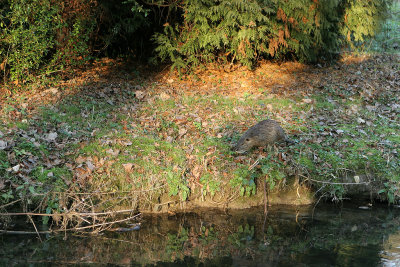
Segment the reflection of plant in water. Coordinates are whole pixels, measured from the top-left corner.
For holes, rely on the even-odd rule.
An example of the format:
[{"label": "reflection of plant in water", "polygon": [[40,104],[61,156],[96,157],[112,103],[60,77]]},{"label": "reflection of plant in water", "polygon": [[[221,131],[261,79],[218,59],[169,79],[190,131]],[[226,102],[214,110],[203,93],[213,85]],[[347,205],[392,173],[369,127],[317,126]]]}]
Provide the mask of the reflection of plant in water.
[{"label": "reflection of plant in water", "polygon": [[241,224],[238,228],[236,233],[231,234],[228,238],[229,242],[239,248],[245,247],[247,246],[247,242],[253,240],[254,238],[254,226],[249,226],[249,224],[247,224],[243,227]]},{"label": "reflection of plant in water", "polygon": [[188,239],[188,232],[183,226],[178,234],[172,234],[168,233],[167,236],[166,252],[168,256],[176,258],[179,258],[183,256],[183,250],[184,244]]},{"label": "reflection of plant in water", "polygon": [[200,241],[202,245],[206,245],[212,243],[210,242],[214,243],[214,242],[219,240],[218,236],[218,232],[215,231],[214,227],[208,227],[202,226],[201,229],[199,236],[199,241]]}]

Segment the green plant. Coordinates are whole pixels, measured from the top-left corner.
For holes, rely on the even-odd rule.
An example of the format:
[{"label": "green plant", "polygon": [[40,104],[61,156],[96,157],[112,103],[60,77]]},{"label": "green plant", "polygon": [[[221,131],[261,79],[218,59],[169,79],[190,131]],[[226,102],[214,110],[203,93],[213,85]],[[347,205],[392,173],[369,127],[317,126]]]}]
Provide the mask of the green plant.
[{"label": "green plant", "polygon": [[234,188],[239,188],[240,197],[245,195],[248,196],[254,195],[256,192],[256,187],[255,180],[254,182],[255,177],[253,172],[249,171],[247,166],[241,165],[243,166],[239,166],[239,168],[235,170],[233,179],[230,180],[230,185]]},{"label": "green plant", "polygon": [[285,178],[285,173],[282,172],[283,168],[283,165],[279,161],[271,160],[271,155],[268,155],[268,156],[261,161],[260,160],[261,171],[266,180],[266,181],[269,185],[270,190],[274,189],[277,183]]},{"label": "green plant", "polygon": [[285,1],[281,0],[259,1],[201,0],[197,1],[186,1],[182,7],[183,22],[179,21],[174,25],[169,23],[165,24],[163,33],[156,33],[153,38],[157,45],[156,51],[161,60],[169,59],[172,63],[171,69],[176,69],[180,72],[210,62],[218,62],[225,63],[237,61],[248,67],[252,67],[259,58],[264,57],[282,58],[294,56],[303,61],[313,62],[322,57],[329,59],[333,57],[340,48],[343,39],[352,44],[362,42],[366,36],[373,36],[386,13],[388,0],[371,1],[364,5],[362,0],[334,1],[314,1],[310,0],[296,1]]},{"label": "green plant", "polygon": [[[58,198],[54,198],[56,199],[50,199],[47,201],[46,214],[53,214],[54,210],[58,211],[57,212],[61,211],[59,209],[59,204]],[[50,216],[43,216],[42,219],[42,223],[45,225],[47,225],[50,218]]]},{"label": "green plant", "polygon": [[187,184],[186,180],[184,180],[182,176],[178,174],[174,174],[172,171],[168,171],[167,174],[167,181],[169,189],[169,194],[170,196],[174,196],[178,194],[179,192],[180,197],[182,200],[186,200],[190,194],[190,190]]},{"label": "green plant", "polygon": [[5,193],[1,194],[1,196],[3,200],[2,202],[7,203],[12,199],[14,199],[13,191],[11,190],[9,190]]},{"label": "green plant", "polygon": [[212,175],[208,173],[207,173],[200,178],[200,182],[203,186],[204,185],[203,195],[206,196],[208,191],[213,197],[215,194],[215,193],[221,190],[220,187],[221,182],[219,180],[213,179]]}]

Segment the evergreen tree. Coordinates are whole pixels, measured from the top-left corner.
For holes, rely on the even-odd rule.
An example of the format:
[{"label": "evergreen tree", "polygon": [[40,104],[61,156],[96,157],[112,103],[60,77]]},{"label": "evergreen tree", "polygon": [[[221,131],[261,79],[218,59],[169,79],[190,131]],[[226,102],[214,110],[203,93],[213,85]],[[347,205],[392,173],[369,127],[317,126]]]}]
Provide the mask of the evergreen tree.
[{"label": "evergreen tree", "polygon": [[245,66],[252,67],[260,57],[274,58],[293,57],[306,62],[314,62],[321,58],[329,59],[336,56],[344,44],[352,44],[364,40],[364,38],[373,36],[385,14],[388,0],[367,1],[357,0],[301,0],[297,1],[275,0],[195,0],[183,2],[181,21],[165,25],[164,32],[155,34],[153,38],[157,44],[156,53],[163,60],[172,60],[172,68],[185,69],[209,62],[239,62]]}]

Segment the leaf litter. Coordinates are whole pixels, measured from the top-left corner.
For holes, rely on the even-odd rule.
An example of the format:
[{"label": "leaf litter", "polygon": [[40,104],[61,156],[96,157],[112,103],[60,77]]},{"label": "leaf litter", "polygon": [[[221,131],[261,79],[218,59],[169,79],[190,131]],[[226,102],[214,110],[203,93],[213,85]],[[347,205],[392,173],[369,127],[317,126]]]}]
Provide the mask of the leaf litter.
[{"label": "leaf litter", "polygon": [[[164,72],[155,73],[143,68],[140,78],[131,75],[121,78],[124,67],[120,62],[105,59],[73,77],[50,88],[40,88],[42,93],[23,92],[1,101],[8,107],[1,110],[1,118],[4,124],[1,128],[0,150],[5,152],[1,159],[6,169],[1,172],[16,185],[28,181],[36,186],[35,179],[24,179],[41,166],[49,171],[46,175],[50,178],[57,177],[57,173],[51,170],[56,167],[65,168],[72,172],[72,179],[84,190],[91,190],[98,186],[107,191],[104,177],[112,178],[129,176],[128,183],[115,181],[116,190],[148,190],[168,184],[167,173],[172,172],[175,180],[186,179],[178,185],[178,190],[202,188],[210,193],[214,181],[220,182],[226,200],[236,194],[235,189],[224,189],[234,175],[235,170],[251,165],[263,151],[259,150],[246,155],[236,156],[229,152],[230,147],[244,131],[261,119],[270,118],[279,121],[289,134],[295,137],[300,145],[295,147],[296,153],[289,148],[277,152],[277,160],[285,163],[289,174],[301,170],[303,174],[322,175],[334,174],[338,178],[347,174],[361,178],[360,172],[363,167],[364,174],[372,175],[378,170],[368,167],[371,156],[385,158],[393,172],[399,170],[398,155],[399,144],[400,106],[398,102],[400,83],[399,56],[382,55],[362,58],[348,57],[331,66],[318,68],[297,63],[278,64],[263,62],[253,71],[241,68],[229,73],[213,67],[194,76],[179,77],[176,73]],[[315,170],[306,164],[299,167],[299,161],[310,159],[317,168],[338,168],[338,161],[345,162],[358,153],[361,158],[344,166],[347,170],[342,173],[330,170]],[[7,191],[7,184],[2,179],[2,192]],[[334,155],[335,160],[330,162],[326,153]],[[356,165],[364,159],[362,168]],[[327,145],[331,149],[323,150]]]}]

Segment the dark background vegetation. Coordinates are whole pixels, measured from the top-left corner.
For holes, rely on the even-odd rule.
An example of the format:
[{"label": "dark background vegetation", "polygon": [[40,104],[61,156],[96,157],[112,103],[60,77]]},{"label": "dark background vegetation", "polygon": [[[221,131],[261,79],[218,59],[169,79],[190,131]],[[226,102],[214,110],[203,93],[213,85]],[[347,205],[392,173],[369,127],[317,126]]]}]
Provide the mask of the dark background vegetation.
[{"label": "dark background vegetation", "polygon": [[190,73],[195,67],[217,62],[223,65],[238,63],[251,68],[261,59],[293,59],[305,62],[323,61],[333,59],[346,47],[359,48],[364,45],[363,41],[373,36],[386,16],[391,1],[387,0],[366,1],[360,0],[309,0],[295,1],[273,0],[264,1],[230,0],[159,1],[115,0],[2,0],[0,4],[0,76],[4,82],[22,83],[43,75],[57,73],[86,63],[93,59],[101,57],[124,57],[155,64],[161,60],[172,64],[172,68]]}]

